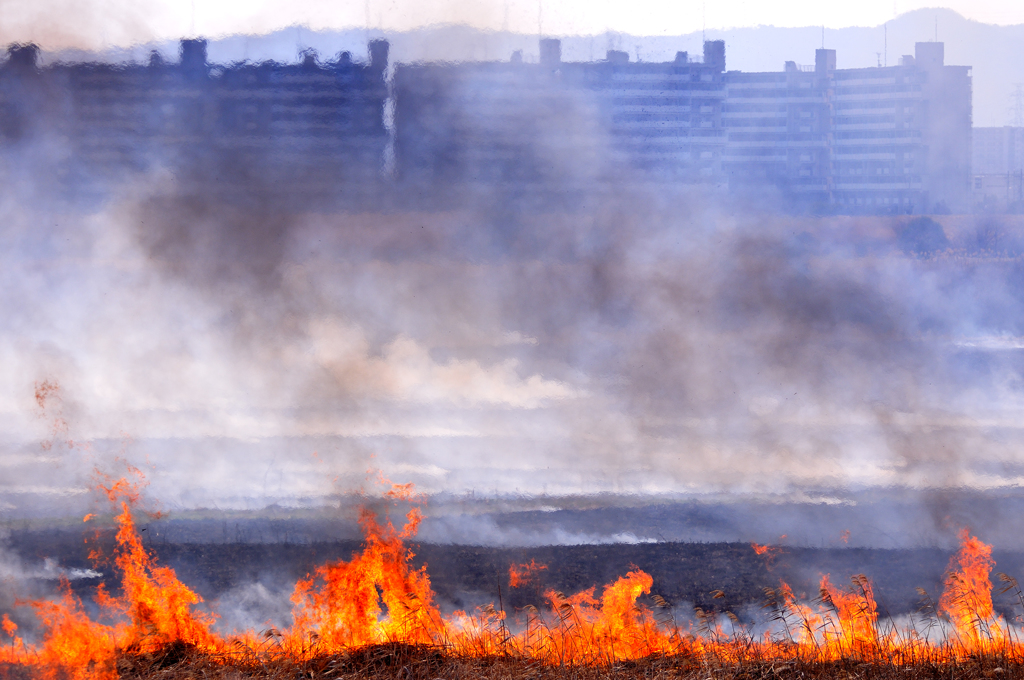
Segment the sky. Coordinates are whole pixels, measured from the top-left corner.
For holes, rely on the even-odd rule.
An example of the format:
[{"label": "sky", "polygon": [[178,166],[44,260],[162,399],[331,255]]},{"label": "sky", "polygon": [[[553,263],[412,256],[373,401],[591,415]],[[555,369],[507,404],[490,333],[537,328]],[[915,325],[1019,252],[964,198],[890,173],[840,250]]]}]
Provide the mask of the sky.
[{"label": "sky", "polygon": [[344,1],[310,0],[300,3],[278,0],[248,2],[229,0],[0,0],[0,43],[35,41],[47,49],[103,49],[194,35],[213,37],[242,33],[263,34],[288,26],[305,25],[314,30],[366,27],[397,32],[437,24],[460,23],[483,29],[552,35],[590,35],[612,30],[637,35],[675,35],[701,30],[770,25],[788,27],[822,25],[831,28],[879,25],[909,10],[940,6],[951,9],[972,20],[999,25],[1024,24],[1024,4],[1013,0],[872,0],[849,2],[733,0],[637,0],[629,3],[610,0],[389,0]]}]

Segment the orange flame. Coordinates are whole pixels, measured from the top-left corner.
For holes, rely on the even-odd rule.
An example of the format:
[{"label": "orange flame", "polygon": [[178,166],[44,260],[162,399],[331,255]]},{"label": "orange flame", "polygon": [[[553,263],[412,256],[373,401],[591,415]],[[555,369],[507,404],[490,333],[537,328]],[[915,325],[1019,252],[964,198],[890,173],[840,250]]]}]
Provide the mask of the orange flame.
[{"label": "orange flame", "polygon": [[[779,546],[775,546],[767,544],[763,545],[751,541],[751,547],[758,556],[764,557],[767,567],[771,568],[777,556],[783,552],[783,548]],[[787,538],[784,534],[780,539]]]},{"label": "orange flame", "polygon": [[[119,504],[114,563],[122,578],[120,596],[112,596],[101,586],[97,589],[96,600],[104,614],[112,623],[106,624],[90,619],[65,579],[61,581],[60,595],[56,600],[30,602],[41,624],[43,640],[37,645],[24,645],[20,639],[0,653],[0,662],[33,666],[39,677],[47,679],[68,677],[78,680],[104,680],[116,678],[115,659],[119,651],[143,653],[157,650],[172,642],[181,642],[205,651],[219,651],[226,644],[210,631],[214,616],[193,609],[202,599],[179,581],[171,568],[156,565],[143,546],[132,517],[131,508],[140,498],[140,483],[123,478],[99,487],[112,502]],[[5,615],[2,628],[12,637],[17,628]],[[141,474],[134,468],[128,469],[141,480]]]},{"label": "orange flame", "polygon": [[530,563],[518,564],[512,564],[509,568],[509,584],[511,588],[518,588],[530,581],[534,579],[539,571],[547,569],[547,565],[537,564],[535,560],[531,559]]},{"label": "orange flame", "polygon": [[398,641],[431,644],[445,627],[434,601],[425,567],[415,571],[409,564],[414,554],[404,546],[404,540],[414,535],[422,518],[418,509],[414,508],[408,512],[406,526],[398,532],[389,520],[382,526],[369,511],[364,510],[360,519],[366,539],[366,548],[348,563],[342,561],[318,567],[314,575],[298,582],[291,600],[296,604],[293,627],[283,635],[283,647],[290,652],[299,654],[310,647],[315,638],[317,651],[329,653],[374,643]]},{"label": "orange flame", "polygon": [[8,637],[14,638],[18,627],[15,623],[12,622],[7,614],[4,614],[0,620],[0,627]]},{"label": "orange flame", "polygon": [[834,587],[829,580],[829,575],[824,575],[821,584],[821,600],[836,610],[835,625],[825,632],[826,643],[833,647],[831,657],[840,658],[850,651],[860,656],[870,656],[872,652],[878,648],[879,641],[877,627],[877,607],[870,581],[863,574],[852,577],[852,587],[845,590]]},{"label": "orange flame", "polygon": [[[295,585],[292,627],[274,634],[280,643],[258,652],[267,659],[304,660],[372,644],[391,642],[436,645],[460,655],[510,654],[551,664],[606,664],[658,654],[713,655],[720,660],[888,661],[954,661],[998,649],[1024,658],[1024,647],[993,611],[989,576],[993,564],[990,547],[964,531],[961,550],[952,560],[938,609],[952,621],[952,635],[931,643],[913,630],[880,629],[872,585],[864,575],[854,576],[848,588],[837,587],[824,575],[817,604],[801,602],[786,583],[767,591],[775,628],[759,640],[742,632],[724,633],[713,612],[697,611],[702,623],[698,629],[663,622],[637,600],[651,593],[653,578],[636,567],[597,594],[596,586],[570,596],[548,590],[546,613],[528,606],[524,618],[512,620],[491,604],[471,614],[459,611],[445,618],[436,606],[426,566],[414,569],[407,541],[415,535],[423,516],[416,506],[407,512],[402,529],[364,509],[360,518],[366,546],[349,560],[323,565]],[[227,661],[252,653],[255,631],[246,631],[226,640],[210,630],[215,617],[198,609],[202,599],[178,580],[172,569],[157,565],[141,543],[131,512],[140,497],[141,473],[130,468],[136,480],[106,480],[100,488],[119,509],[114,564],[123,579],[117,597],[99,588],[96,597],[103,621],[91,619],[64,579],[57,599],[30,603],[41,623],[42,639],[31,646],[17,636],[18,626],[4,614],[0,626],[9,643],[0,645],[0,663],[31,667],[33,676],[45,679],[114,680],[118,654],[146,654],[175,642]],[[510,566],[510,583],[517,588],[545,567],[534,562]],[[394,486],[385,496],[394,501],[415,499],[411,485]],[[772,547],[752,545],[759,554],[772,555]],[[655,594],[659,608],[668,605]]]},{"label": "orange flame", "polygon": [[989,576],[995,563],[991,556],[991,547],[985,544],[964,529],[961,533],[961,549],[951,560],[945,581],[945,590],[939,601],[939,611],[951,619],[958,637],[973,649],[985,650],[1003,641],[1004,635],[1000,624],[995,620],[991,595],[992,585]]}]

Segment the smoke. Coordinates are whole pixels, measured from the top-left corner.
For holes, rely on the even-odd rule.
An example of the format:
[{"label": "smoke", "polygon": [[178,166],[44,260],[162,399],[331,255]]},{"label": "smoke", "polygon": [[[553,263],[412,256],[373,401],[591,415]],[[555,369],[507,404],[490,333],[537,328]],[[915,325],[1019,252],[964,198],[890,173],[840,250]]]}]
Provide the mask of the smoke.
[{"label": "smoke", "polygon": [[[276,138],[246,157],[215,146],[186,154],[153,154],[139,171],[93,178],[97,193],[74,194],[56,174],[89,175],[66,140],[43,132],[5,147],[9,170],[0,197],[4,329],[0,336],[0,420],[6,450],[3,500],[20,513],[61,512],[78,502],[92,467],[124,455],[147,463],[153,495],[172,509],[319,505],[361,485],[369,467],[433,493],[537,496],[616,494],[848,495],[868,488],[927,489],[922,501],[935,528],[955,528],[947,490],[1012,488],[1021,484],[1016,411],[1021,401],[1019,346],[1022,291],[1019,252],[985,252],[975,226],[1011,235],[1018,223],[975,225],[970,218],[948,218],[942,225],[957,251],[904,252],[897,238],[907,219],[786,216],[767,204],[744,203],[676,182],[629,183],[594,103],[550,88],[525,101],[469,76],[450,98],[426,96],[437,125],[472,139],[499,139],[508,153],[502,163],[465,157],[423,175],[372,167],[372,177],[326,177],[314,160],[278,166],[281,157],[304,158],[309,145]],[[648,540],[650,534],[623,529],[509,533],[484,521],[433,525],[431,540],[537,541]],[[405,134],[399,97],[395,153],[411,163],[447,138]],[[59,413],[41,412],[34,391],[48,380],[60,385]],[[478,109],[455,106],[477,97]]]},{"label": "smoke", "polygon": [[826,218],[801,220],[728,213],[683,192],[668,199],[637,191],[600,196],[576,211],[519,215],[518,233],[510,234],[490,203],[447,212],[278,214],[219,205],[208,195],[202,210],[161,181],[126,187],[129,197],[53,228],[54,253],[44,263],[9,249],[7,308],[24,334],[6,337],[9,421],[41,425],[27,414],[31,384],[54,376],[73,405],[70,438],[111,439],[126,431],[152,456],[161,474],[182,475],[211,496],[246,495],[238,486],[266,466],[241,463],[249,454],[224,451],[217,439],[251,441],[253,453],[282,437],[320,437],[327,448],[285,452],[283,488],[297,496],[333,491],[307,476],[359,475],[374,454],[382,467],[405,465],[428,489],[541,492],[737,490],[783,492],[800,487],[895,485],[952,487],[1016,484],[1016,476],[988,474],[981,469],[1013,455],[1012,443],[992,431],[1014,426],[1002,415],[1018,398],[1015,354],[961,347],[957,339],[1017,332],[1016,271],[1000,263],[974,262],[969,273],[955,258],[921,259],[905,256],[884,239],[865,239]]},{"label": "smoke", "polygon": [[216,626],[219,631],[226,634],[249,630],[261,631],[286,628],[291,624],[292,606],[290,596],[294,587],[294,582],[288,588],[276,583],[266,584],[262,581],[254,581],[231,589],[221,594],[209,607],[218,614]]}]

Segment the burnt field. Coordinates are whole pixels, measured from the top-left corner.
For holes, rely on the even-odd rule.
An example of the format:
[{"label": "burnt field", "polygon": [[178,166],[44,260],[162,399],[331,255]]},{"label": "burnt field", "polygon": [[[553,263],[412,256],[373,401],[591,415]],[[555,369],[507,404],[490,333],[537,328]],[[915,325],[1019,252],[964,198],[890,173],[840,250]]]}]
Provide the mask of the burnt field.
[{"label": "burnt field", "polygon": [[[505,548],[411,543],[414,567],[426,566],[439,606],[447,610],[473,608],[493,602],[512,610],[543,603],[545,590],[574,593],[595,586],[599,589],[637,567],[653,576],[652,593],[675,605],[721,611],[761,605],[765,590],[785,581],[802,600],[815,598],[821,576],[829,573],[834,583],[843,583],[857,573],[870,578],[882,614],[898,615],[918,611],[922,598],[916,589],[922,588],[935,598],[940,592],[952,552],[935,548],[893,549],[784,547],[768,557],[756,555],[750,544],[733,542],[701,543],[666,542],[662,543],[583,545]],[[356,540],[294,543],[280,542],[166,543],[159,540],[145,543],[160,564],[172,567],[182,581],[210,602],[230,591],[257,583],[274,592],[290,593],[293,583],[327,562],[350,559],[364,544]],[[97,546],[107,555],[113,547],[113,535],[104,535],[84,541],[81,532],[55,529],[11,532],[7,544],[29,565],[50,559],[63,570],[95,568],[104,576],[72,580],[72,588],[86,600],[101,581],[114,593],[119,587],[117,570],[90,562],[88,552]],[[995,570],[1019,578],[1024,576],[1024,552],[994,551]],[[526,586],[509,588],[509,566],[532,561],[544,566]],[[1011,596],[993,593],[997,610],[1013,620],[1018,614]]]},{"label": "burnt field", "polygon": [[[1019,677],[1022,659],[1018,613],[1005,602],[993,609],[991,573],[995,563],[990,546],[963,531],[960,548],[941,573],[934,565],[946,555],[934,550],[799,549],[729,543],[610,544],[509,549],[409,543],[407,534],[364,514],[365,542],[283,543],[142,543],[150,527],[137,528],[127,502],[123,502],[116,535],[95,533],[84,541],[72,529],[26,532],[9,537],[26,562],[42,559],[35,580],[65,575],[83,595],[94,586],[98,608],[82,604],[68,591],[55,600],[26,602],[41,615],[41,644],[27,644],[17,634],[20,626],[5,615],[2,622],[11,646],[0,648],[0,678],[239,678],[340,678],[583,677],[776,678],[929,677]],[[291,620],[280,627],[268,618],[238,628],[229,617],[216,624],[240,588],[286,593],[281,587],[295,579]],[[822,575],[818,594],[804,592],[806,579],[827,571],[864,572],[841,588]],[[903,617],[886,595],[902,603],[904,583],[925,600],[919,616]],[[1000,593],[1024,602],[1017,580],[998,574]],[[919,587],[940,574],[942,592],[938,602]],[[110,493],[134,493],[122,479]],[[89,613],[91,608],[101,617],[123,617],[109,625]],[[187,583],[211,600],[204,607]],[[443,610],[476,606],[473,614]],[[1020,562],[1003,555],[1003,569]],[[435,575],[436,588],[425,576],[428,565]],[[550,599],[546,612],[532,605]],[[88,562],[105,574],[82,570]],[[761,599],[761,617],[750,610]],[[597,597],[592,587],[608,583]],[[566,596],[556,589],[580,591]]]}]

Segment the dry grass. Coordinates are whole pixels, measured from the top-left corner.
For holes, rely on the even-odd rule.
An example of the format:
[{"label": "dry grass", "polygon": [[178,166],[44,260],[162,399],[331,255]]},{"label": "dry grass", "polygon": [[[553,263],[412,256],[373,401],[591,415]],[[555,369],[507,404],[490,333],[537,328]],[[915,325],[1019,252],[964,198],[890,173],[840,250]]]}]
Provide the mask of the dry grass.
[{"label": "dry grass", "polygon": [[[662,656],[604,666],[556,666],[511,656],[497,656],[468,658],[450,655],[438,648],[400,644],[376,645],[337,655],[318,657],[300,663],[292,661],[262,661],[255,655],[249,660],[230,662],[197,652],[184,645],[175,644],[156,654],[144,655],[123,654],[117,662],[117,676],[124,680],[240,680],[356,679],[369,678],[376,680],[591,680],[599,678],[621,678],[625,680],[679,679],[684,680],[757,680],[784,679],[803,680],[904,679],[935,678],[964,680],[1024,677],[1024,664],[994,657],[972,659],[956,663],[923,663],[910,666],[888,663],[868,664],[853,660],[831,662],[773,661],[754,661],[737,664],[724,663],[712,657]],[[0,668],[2,680],[28,680],[36,678],[28,668]]]}]

